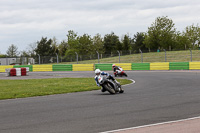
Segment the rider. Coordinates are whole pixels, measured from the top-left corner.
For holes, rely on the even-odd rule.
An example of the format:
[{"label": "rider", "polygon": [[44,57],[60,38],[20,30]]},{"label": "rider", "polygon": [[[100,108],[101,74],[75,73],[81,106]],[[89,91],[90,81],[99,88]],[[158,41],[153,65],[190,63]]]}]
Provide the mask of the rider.
[{"label": "rider", "polygon": [[[106,72],[101,71],[100,69],[96,69],[95,72],[96,76],[94,77],[96,82],[97,86],[101,86],[100,85],[98,81],[98,76],[100,75],[104,75],[108,77],[108,79],[109,79],[113,80],[116,84],[120,85],[120,84],[116,79],[115,80],[113,76]],[[103,92],[107,91],[102,87],[101,91]]]},{"label": "rider", "polygon": [[112,68],[114,72],[115,77],[116,75],[121,73],[123,70],[121,67],[117,66],[114,64],[113,63]]}]

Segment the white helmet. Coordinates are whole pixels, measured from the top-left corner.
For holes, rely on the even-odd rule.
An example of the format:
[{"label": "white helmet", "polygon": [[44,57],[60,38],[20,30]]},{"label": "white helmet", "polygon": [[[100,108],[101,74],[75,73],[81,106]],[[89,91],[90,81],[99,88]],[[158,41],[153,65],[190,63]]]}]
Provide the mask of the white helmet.
[{"label": "white helmet", "polygon": [[100,74],[101,70],[100,69],[96,69],[95,72],[96,76],[98,74]]}]

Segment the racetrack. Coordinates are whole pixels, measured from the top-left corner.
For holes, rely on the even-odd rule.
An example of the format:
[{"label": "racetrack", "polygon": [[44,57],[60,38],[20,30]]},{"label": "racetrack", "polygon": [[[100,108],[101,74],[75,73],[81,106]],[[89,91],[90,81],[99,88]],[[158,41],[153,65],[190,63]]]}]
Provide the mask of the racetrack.
[{"label": "racetrack", "polygon": [[[6,100],[0,100],[0,132],[7,133],[13,132],[18,133],[87,133],[92,133],[139,126],[157,123],[177,120],[200,116],[200,89],[199,85],[200,77],[200,71],[127,71],[129,78],[135,80],[135,84],[124,86],[125,92],[124,94],[110,95],[99,91],[93,91],[76,93],[47,96],[27,98]],[[94,72],[33,72],[29,76],[21,77],[6,77],[2,74],[0,75],[1,79],[6,78],[6,79],[41,78],[81,77],[94,77]]]}]

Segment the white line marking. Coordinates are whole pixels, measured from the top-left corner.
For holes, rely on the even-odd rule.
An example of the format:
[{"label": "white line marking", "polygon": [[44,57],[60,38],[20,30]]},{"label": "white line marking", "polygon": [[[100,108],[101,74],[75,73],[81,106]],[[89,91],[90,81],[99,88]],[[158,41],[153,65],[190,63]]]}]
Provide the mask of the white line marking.
[{"label": "white line marking", "polygon": [[133,79],[127,79],[132,81],[132,83],[124,85],[122,86],[126,86],[136,83]]},{"label": "white line marking", "polygon": [[185,121],[197,119],[200,119],[200,116],[196,117],[184,119],[174,121],[170,121],[161,123],[157,123],[153,124],[140,126],[136,127],[132,127],[128,128],[120,129],[110,131],[100,132],[101,133],[110,133],[122,131],[134,129],[143,128],[148,127],[161,125],[173,123],[176,123]]}]

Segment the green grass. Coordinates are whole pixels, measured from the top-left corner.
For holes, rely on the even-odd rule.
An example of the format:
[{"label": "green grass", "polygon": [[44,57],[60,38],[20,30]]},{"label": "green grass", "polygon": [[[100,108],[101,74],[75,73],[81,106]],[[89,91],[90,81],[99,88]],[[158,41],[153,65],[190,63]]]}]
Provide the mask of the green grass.
[{"label": "green grass", "polygon": [[[94,78],[57,78],[55,79],[37,79],[17,80],[0,80],[0,85],[1,83],[0,90],[0,99],[8,99],[21,98],[39,96],[50,95],[57,94],[70,93],[75,92],[79,92],[86,91],[97,90],[101,88],[97,86],[94,80]],[[131,83],[132,81],[125,79],[117,79],[122,85]]]},{"label": "green grass", "polygon": [[[191,57],[190,50],[184,50],[180,51],[167,51],[166,54],[166,62],[189,62],[191,61]],[[143,53],[143,62],[149,63],[154,62],[165,62],[165,52],[149,52],[147,53]],[[120,57],[120,63],[138,63],[142,62],[141,58],[141,54],[139,52],[138,54],[124,55],[127,53],[123,53]],[[119,56],[116,55],[115,57],[105,58],[99,59],[100,63],[119,63]],[[192,61],[200,61],[200,50],[192,50]],[[98,59],[94,59],[96,60],[92,60],[78,61],[79,64],[89,64],[98,63]],[[74,61],[76,62],[63,62],[59,64],[75,64],[78,62]]]}]

